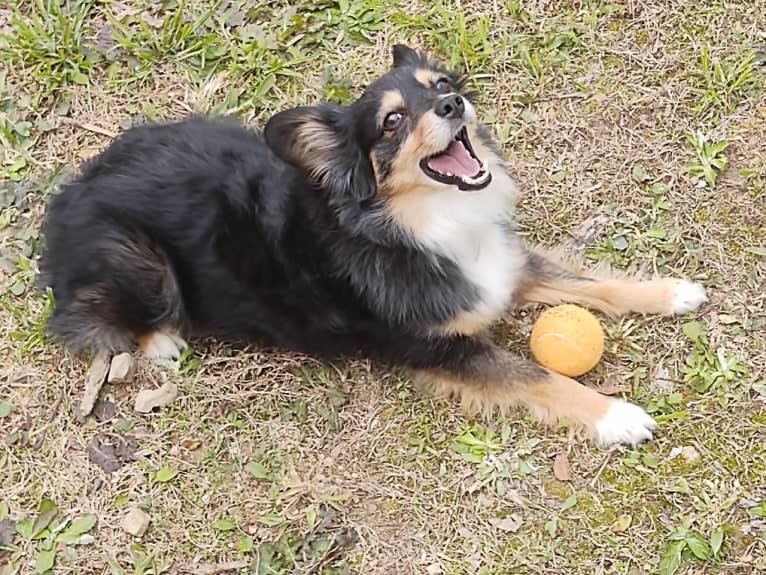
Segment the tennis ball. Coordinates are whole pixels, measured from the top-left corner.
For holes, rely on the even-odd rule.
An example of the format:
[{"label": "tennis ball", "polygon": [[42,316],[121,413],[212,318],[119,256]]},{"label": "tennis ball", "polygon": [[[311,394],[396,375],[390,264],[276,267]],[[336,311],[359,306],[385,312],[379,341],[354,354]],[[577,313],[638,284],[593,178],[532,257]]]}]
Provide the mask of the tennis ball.
[{"label": "tennis ball", "polygon": [[534,325],[530,340],[531,351],[538,362],[543,366],[558,373],[571,377],[582,375],[597,365],[604,351],[604,333],[599,321],[592,313],[576,305],[568,304],[551,308],[542,313]]}]

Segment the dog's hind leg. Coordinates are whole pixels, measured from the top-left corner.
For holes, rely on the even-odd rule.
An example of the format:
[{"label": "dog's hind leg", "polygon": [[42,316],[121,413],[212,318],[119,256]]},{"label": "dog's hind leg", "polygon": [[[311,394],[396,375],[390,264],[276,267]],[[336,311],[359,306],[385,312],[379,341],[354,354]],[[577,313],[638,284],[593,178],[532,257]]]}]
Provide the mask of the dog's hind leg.
[{"label": "dog's hind leg", "polygon": [[607,277],[603,278],[583,272],[570,270],[553,259],[534,252],[529,252],[517,295],[517,303],[543,303],[553,305],[566,302],[580,304],[617,317],[631,312],[647,314],[673,315],[695,310],[708,299],[702,285],[678,278],[663,278],[647,280],[628,278]]},{"label": "dog's hind leg", "polygon": [[131,349],[137,343],[144,353],[158,363],[175,361],[186,344],[181,336],[185,326],[185,317],[182,298],[174,269],[164,250],[142,233],[111,228],[106,230],[79,254],[68,264],[55,249],[43,259],[43,266],[52,267],[46,274],[52,281],[56,307],[49,323],[49,331],[75,352],[124,351]]}]

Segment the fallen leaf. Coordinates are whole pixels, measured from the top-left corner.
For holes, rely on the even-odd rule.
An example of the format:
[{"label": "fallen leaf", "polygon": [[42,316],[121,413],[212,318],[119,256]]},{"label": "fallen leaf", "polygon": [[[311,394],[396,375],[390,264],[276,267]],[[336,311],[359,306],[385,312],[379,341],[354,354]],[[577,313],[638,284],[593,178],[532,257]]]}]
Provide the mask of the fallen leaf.
[{"label": "fallen leaf", "polygon": [[429,575],[439,575],[444,572],[440,564],[436,563],[429,565],[426,569],[426,573]]},{"label": "fallen leaf", "polygon": [[98,146],[89,146],[79,150],[77,153],[78,158],[84,161],[92,158],[99,154],[102,149]]},{"label": "fallen leaf", "polygon": [[489,521],[492,526],[504,532],[516,532],[524,522],[519,514],[514,513],[502,519],[492,518]]},{"label": "fallen leaf", "polygon": [[617,533],[621,533],[626,531],[630,526],[632,522],[632,516],[627,514],[623,514],[618,517],[616,521],[612,525],[612,530]]},{"label": "fallen leaf", "polygon": [[167,382],[157,389],[149,390],[142,390],[137,394],[135,402],[135,411],[142,413],[148,413],[158,407],[164,407],[176,399],[178,394],[177,386],[171,382]]},{"label": "fallen leaf", "polygon": [[79,409],[79,416],[83,421],[92,411],[98,397],[100,391],[106,379],[110,364],[108,352],[99,352],[93,359],[92,363],[86,375],[85,388],[81,401]]},{"label": "fallen leaf", "polygon": [[88,452],[89,460],[99,466],[107,473],[112,473],[120,468],[127,463],[134,461],[133,455],[138,447],[136,440],[131,436],[115,434],[110,434],[102,433],[93,437],[88,447]]},{"label": "fallen leaf", "polygon": [[202,443],[200,440],[192,439],[185,439],[181,441],[181,446],[188,450],[192,451],[196,450],[200,448]]},{"label": "fallen leaf", "polygon": [[632,388],[629,382],[625,381],[620,381],[618,377],[613,374],[609,374],[600,386],[594,386],[598,392],[604,395],[618,395],[624,393],[628,393],[632,392]]},{"label": "fallen leaf", "polygon": [[10,414],[12,410],[12,406],[10,403],[6,402],[0,402],[0,418],[2,418],[6,417]]},{"label": "fallen leaf", "polygon": [[113,402],[98,399],[96,402],[91,413],[98,422],[104,422],[110,420],[116,414],[116,404]]},{"label": "fallen leaf", "polygon": [[660,363],[655,370],[652,379],[651,388],[664,394],[669,394],[674,391],[675,383],[670,378],[670,374],[668,369],[664,367],[664,365]]},{"label": "fallen leaf", "polygon": [[12,544],[13,539],[16,534],[16,522],[10,519],[4,519],[0,521],[0,547],[6,547]]},{"label": "fallen leaf", "polygon": [[102,54],[107,55],[111,50],[117,46],[117,43],[113,35],[113,27],[110,23],[106,23],[99,28],[95,36],[95,40],[94,44],[97,51]]},{"label": "fallen leaf", "polygon": [[154,481],[158,483],[165,483],[170,481],[178,475],[179,471],[176,469],[169,467],[164,467],[157,471],[154,477]]},{"label": "fallen leaf", "polygon": [[572,481],[571,467],[566,452],[559,452],[554,459],[553,468],[554,476],[560,481]]}]

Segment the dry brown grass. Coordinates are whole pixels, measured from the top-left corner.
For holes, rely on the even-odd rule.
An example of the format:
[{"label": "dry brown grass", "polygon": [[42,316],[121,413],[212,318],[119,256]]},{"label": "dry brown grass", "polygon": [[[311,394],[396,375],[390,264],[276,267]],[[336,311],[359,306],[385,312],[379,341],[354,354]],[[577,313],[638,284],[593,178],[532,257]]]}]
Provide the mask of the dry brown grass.
[{"label": "dry brown grass", "polygon": [[[387,9],[410,17],[388,18],[367,47],[332,38],[311,51],[312,61],[298,67],[303,79],[278,82],[259,107],[241,110],[247,121],[258,123],[273,109],[316,101],[322,94],[322,70],[350,79],[356,92],[387,65],[389,45],[396,40],[436,46],[445,56],[477,62],[483,111],[499,132],[524,193],[518,220],[532,241],[553,246],[593,213],[607,213],[609,224],[588,256],[628,270],[638,269],[693,276],[709,288],[711,301],[696,318],[603,320],[608,333],[607,355],[597,371],[585,378],[593,384],[626,383],[637,401],[666,416],[656,441],[637,450],[618,448],[605,452],[517,417],[486,422],[465,419],[454,405],[417,394],[408,381],[365,364],[323,366],[307,358],[194,341],[196,367],[171,377],[181,389],[181,399],[158,413],[144,416],[132,411],[138,388],[158,385],[161,374],[143,361],[135,385],[105,387],[105,397],[117,404],[112,420],[79,425],[74,416],[86,365],[51,345],[36,344],[45,304],[31,289],[9,289],[21,280],[23,288],[29,274],[12,266],[0,272],[0,399],[13,407],[9,416],[0,418],[0,499],[10,506],[10,518],[33,515],[43,496],[52,499],[66,517],[93,513],[98,517],[94,544],[77,548],[78,559],[67,566],[59,553],[55,573],[111,573],[105,557],[113,558],[132,574],[129,546],[135,542],[119,527],[129,505],[143,505],[153,520],[140,552],[155,558],[175,574],[183,564],[263,559],[266,544],[309,531],[315,515],[334,508],[336,524],[357,533],[357,542],[343,553],[349,571],[366,574],[656,574],[671,535],[685,518],[706,539],[723,528],[722,554],[700,562],[684,552],[679,573],[754,573],[766,570],[765,522],[749,509],[766,499],[766,270],[763,258],[751,250],[766,245],[766,107],[762,66],[754,68],[755,85],[734,95],[730,111],[720,106],[699,115],[693,73],[699,70],[699,48],[708,44],[715,60],[736,61],[764,40],[766,5],[763,0],[702,4],[659,0],[617,2],[599,15],[597,2],[523,3],[523,10],[509,10],[503,3],[465,2],[455,9],[470,20],[462,37],[459,22],[449,34],[436,33],[442,17],[435,13],[420,22],[413,17],[428,12],[428,2]],[[69,102],[67,117],[76,121],[64,123],[50,101],[13,113],[13,119],[49,120],[54,128],[35,137],[32,147],[8,146],[5,168],[23,154],[32,163],[29,178],[75,163],[109,141],[100,131],[117,132],[129,117],[152,110],[161,118],[212,110],[234,87],[246,88],[253,80],[219,69],[213,80],[196,77],[193,69],[162,60],[139,86],[109,85],[100,67],[87,87],[65,83],[57,100]],[[681,371],[692,346],[680,327],[690,319],[707,326],[708,350],[722,347],[748,371],[703,393],[694,390]],[[88,461],[87,445],[98,432],[113,432],[117,421],[133,421],[137,461],[109,475]],[[714,189],[700,187],[686,174],[695,152],[683,137],[690,130],[728,141],[728,166]],[[32,253],[28,235],[39,223],[47,192],[33,194],[30,205],[3,208],[14,217],[0,230],[0,258]],[[31,573],[41,543],[17,536],[0,572]],[[516,312],[498,331],[499,339],[526,354],[527,336],[537,309]],[[0,101],[18,102],[39,80],[26,66],[9,65]],[[497,432],[499,447],[478,448],[479,463],[462,457],[460,437],[467,431],[486,440],[485,429]],[[483,40],[474,16],[483,13],[495,52],[489,63],[472,51]],[[551,471],[555,455],[565,452],[571,462],[573,481],[559,482]],[[544,63],[536,77],[519,54],[524,46]],[[166,484],[151,480],[161,467],[172,467],[180,473]],[[551,49],[551,38],[574,31],[576,42]],[[256,479],[246,466],[259,462],[268,470],[268,478]],[[645,237],[651,227],[668,230],[664,241]],[[674,448],[693,447],[700,457],[675,456]],[[237,527],[222,531],[220,519],[231,516]],[[665,211],[654,208],[659,195],[672,205]],[[7,29],[7,12],[0,10],[0,29]],[[658,181],[668,190],[652,193],[649,188]],[[625,248],[609,240],[620,233]],[[498,521],[513,515],[521,524]]]}]

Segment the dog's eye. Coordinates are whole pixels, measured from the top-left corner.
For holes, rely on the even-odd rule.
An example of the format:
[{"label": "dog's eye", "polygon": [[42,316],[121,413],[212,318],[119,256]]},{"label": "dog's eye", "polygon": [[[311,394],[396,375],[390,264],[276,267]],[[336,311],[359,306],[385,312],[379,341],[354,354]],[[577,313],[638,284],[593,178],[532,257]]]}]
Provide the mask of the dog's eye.
[{"label": "dog's eye", "polygon": [[440,93],[447,93],[453,90],[450,81],[444,78],[443,78],[437,81],[435,85],[436,91]]},{"label": "dog's eye", "polygon": [[404,114],[400,112],[390,112],[385,118],[383,124],[383,128],[386,130],[392,130],[397,128],[401,123],[404,117]]}]

